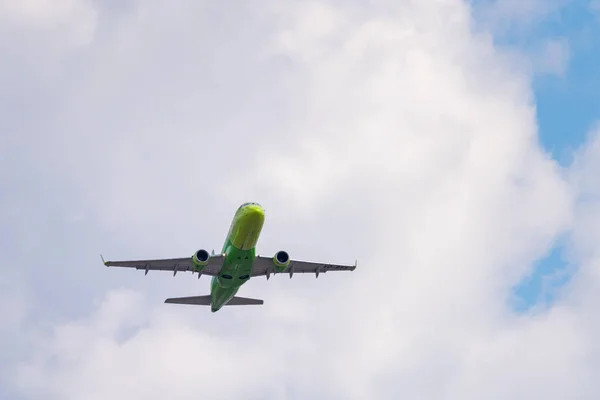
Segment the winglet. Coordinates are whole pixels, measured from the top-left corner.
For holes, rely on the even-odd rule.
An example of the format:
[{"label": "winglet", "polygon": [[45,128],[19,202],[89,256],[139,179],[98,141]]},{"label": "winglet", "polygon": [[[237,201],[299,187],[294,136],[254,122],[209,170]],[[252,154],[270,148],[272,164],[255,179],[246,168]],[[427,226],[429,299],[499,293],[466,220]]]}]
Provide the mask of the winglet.
[{"label": "winglet", "polygon": [[356,258],[355,261],[354,269],[356,269],[358,261]]},{"label": "winglet", "polygon": [[107,266],[108,266],[106,261],[104,259],[102,255],[100,253],[100,256],[104,265]]}]

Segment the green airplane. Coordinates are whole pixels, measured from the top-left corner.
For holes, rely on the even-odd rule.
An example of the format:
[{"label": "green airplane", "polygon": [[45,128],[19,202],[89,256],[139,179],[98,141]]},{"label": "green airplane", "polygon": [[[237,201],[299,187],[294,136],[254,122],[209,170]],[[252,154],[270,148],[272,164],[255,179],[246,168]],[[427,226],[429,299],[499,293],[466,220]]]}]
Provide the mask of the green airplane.
[{"label": "green airplane", "polygon": [[318,279],[319,274],[329,271],[353,271],[357,265],[340,265],[291,260],[287,252],[279,251],[272,257],[256,256],[256,245],[264,223],[265,215],[264,209],[257,203],[249,202],[241,205],[235,214],[221,253],[215,256],[214,249],[211,255],[204,249],[197,250],[192,257],[148,260],[122,261],[103,261],[107,267],[124,267],[145,270],[145,275],[151,270],[172,271],[174,277],[178,272],[187,271],[198,274],[198,279],[203,275],[212,276],[210,295],[173,298],[165,299],[166,303],[210,306],[213,313],[219,310],[226,305],[263,305],[263,300],[235,296],[242,285],[252,277],[265,276],[268,280],[271,274],[289,273],[290,278],[296,273],[314,273]]}]

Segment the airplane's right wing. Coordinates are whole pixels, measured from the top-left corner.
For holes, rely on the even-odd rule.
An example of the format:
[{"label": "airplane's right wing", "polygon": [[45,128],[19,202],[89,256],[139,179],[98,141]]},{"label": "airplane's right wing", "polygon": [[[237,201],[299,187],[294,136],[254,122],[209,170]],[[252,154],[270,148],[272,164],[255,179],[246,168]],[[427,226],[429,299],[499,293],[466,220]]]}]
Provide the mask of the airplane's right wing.
[{"label": "airplane's right wing", "polygon": [[[295,273],[314,273],[317,277],[321,273],[325,273],[329,271],[352,271],[356,268],[356,264],[352,265],[334,264],[315,262],[294,260],[292,259],[287,267],[279,273],[287,273],[291,276]],[[266,275],[268,278],[271,273],[272,274],[276,273],[273,257],[257,256],[252,270],[251,277]]]}]

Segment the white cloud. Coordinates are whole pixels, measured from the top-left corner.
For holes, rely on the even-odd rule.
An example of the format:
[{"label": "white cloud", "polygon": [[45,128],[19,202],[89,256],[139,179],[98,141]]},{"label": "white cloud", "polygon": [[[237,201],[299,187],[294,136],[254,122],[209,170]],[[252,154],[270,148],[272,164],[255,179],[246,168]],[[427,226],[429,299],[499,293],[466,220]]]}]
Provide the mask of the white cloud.
[{"label": "white cloud", "polygon": [[514,0],[485,0],[487,1],[475,2],[475,6],[482,21],[497,34],[504,34],[510,31],[517,32],[521,34],[526,33],[536,26],[540,22],[547,19],[556,17],[558,11],[564,6],[569,3],[569,0],[530,0],[526,1]]},{"label": "white cloud", "polygon": [[555,39],[546,41],[540,50],[538,55],[534,59],[534,68],[537,72],[557,75],[562,76],[565,72],[569,61],[570,55],[569,44],[567,40],[563,39]]},{"label": "white cloud", "polygon": [[511,53],[513,65],[520,69],[529,69],[530,73],[544,75],[548,74],[562,76],[566,71],[570,58],[570,44],[566,37],[551,37],[543,27],[543,23],[547,21],[554,21],[558,22],[562,19],[561,11],[571,3],[567,0],[530,0],[526,1],[514,0],[490,0],[474,2],[473,6],[475,15],[477,16],[475,26],[482,30],[492,32],[495,39],[498,43],[511,43],[504,49]]},{"label": "white cloud", "polygon": [[[57,188],[78,194],[75,202],[89,230],[107,231],[127,247],[126,257],[191,254],[196,246],[219,246],[236,205],[247,200],[259,200],[269,211],[260,245],[262,254],[286,247],[294,257],[350,262],[358,255],[360,267],[352,274],[330,273],[318,278],[304,276],[251,281],[240,293],[266,299],[263,307],[232,308],[211,315],[206,308],[162,306],[163,290],[154,285],[147,295],[109,290],[104,301],[85,318],[55,323],[51,333],[44,331],[30,344],[34,354],[12,368],[15,388],[30,398],[90,399],[217,398],[389,398],[450,399],[509,398],[586,399],[597,386],[588,379],[598,362],[592,339],[598,328],[588,316],[594,301],[581,293],[597,293],[591,262],[587,268],[592,279],[572,284],[582,292],[565,292],[561,305],[537,315],[515,316],[506,305],[511,288],[574,222],[577,241],[592,253],[596,240],[587,237],[579,204],[573,213],[573,200],[589,177],[598,154],[591,149],[568,180],[537,144],[534,107],[527,73],[498,51],[487,36],[472,33],[469,7],[460,1],[409,1],[375,3],[371,9],[333,3],[274,4],[262,10],[183,1],[177,8],[165,3],[142,3],[77,58],[74,74],[54,101],[54,115],[45,121],[47,137],[33,134],[37,147],[22,149],[25,162],[43,166],[39,174]],[[208,291],[207,281],[175,280],[166,274],[160,284],[172,291]],[[102,270],[118,283],[126,271]],[[80,245],[88,251],[88,231],[83,231]]]},{"label": "white cloud", "polygon": [[75,45],[89,44],[93,37],[96,26],[97,13],[90,0],[0,0],[0,21],[14,28],[31,30],[52,35],[62,31],[64,40]]}]

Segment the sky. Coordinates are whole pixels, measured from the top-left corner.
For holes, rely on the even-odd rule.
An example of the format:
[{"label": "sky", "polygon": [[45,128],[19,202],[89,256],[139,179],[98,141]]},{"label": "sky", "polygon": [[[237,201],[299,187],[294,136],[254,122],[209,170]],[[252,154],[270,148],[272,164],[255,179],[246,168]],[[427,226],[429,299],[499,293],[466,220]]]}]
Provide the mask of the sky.
[{"label": "sky", "polygon": [[[598,81],[600,3],[596,1],[544,0],[416,0],[261,2],[261,7],[243,2],[42,0],[0,1],[0,106],[0,398],[14,399],[300,399],[596,399],[598,391],[600,317],[596,313],[600,290],[600,160]],[[255,200],[267,209],[258,252],[267,256],[284,249],[295,259],[359,264],[355,272],[250,280],[238,294],[265,300],[263,307],[228,307],[212,315],[208,308],[165,305],[164,298],[208,294],[210,280],[185,274],[148,273],[103,267],[99,254],[112,260],[190,256],[200,248],[220,250],[237,206]]]}]

